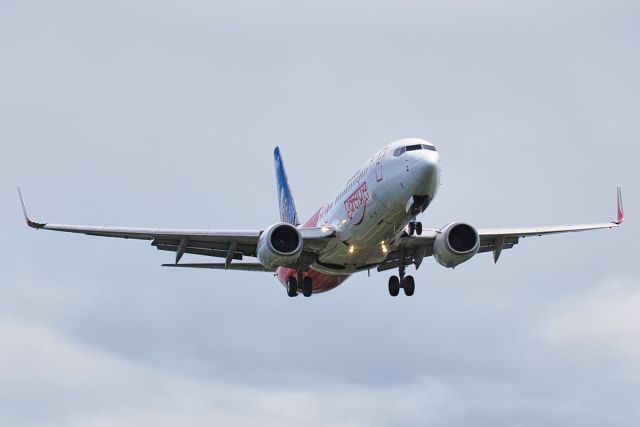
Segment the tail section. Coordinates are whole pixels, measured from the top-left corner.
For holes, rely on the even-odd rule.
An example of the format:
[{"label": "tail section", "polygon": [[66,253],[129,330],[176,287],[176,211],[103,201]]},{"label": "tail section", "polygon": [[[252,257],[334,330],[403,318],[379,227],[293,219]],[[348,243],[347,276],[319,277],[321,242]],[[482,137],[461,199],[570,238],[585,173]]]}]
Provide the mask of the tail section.
[{"label": "tail section", "polygon": [[296,226],[300,224],[290,187],[288,181],[279,147],[274,148],[274,159],[276,171],[276,176],[280,217],[280,221],[292,224]]}]

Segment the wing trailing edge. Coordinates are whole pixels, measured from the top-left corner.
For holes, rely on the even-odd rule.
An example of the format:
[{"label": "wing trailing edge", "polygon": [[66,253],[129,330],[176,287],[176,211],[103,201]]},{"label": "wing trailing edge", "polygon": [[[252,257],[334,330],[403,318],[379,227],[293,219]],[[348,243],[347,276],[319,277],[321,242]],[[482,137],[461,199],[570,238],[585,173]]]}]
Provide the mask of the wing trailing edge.
[{"label": "wing trailing edge", "polygon": [[229,264],[225,263],[193,263],[171,264],[162,264],[163,267],[194,268],[223,270],[242,271],[265,272],[274,272],[277,270],[267,268],[258,263],[248,263],[233,263]]}]

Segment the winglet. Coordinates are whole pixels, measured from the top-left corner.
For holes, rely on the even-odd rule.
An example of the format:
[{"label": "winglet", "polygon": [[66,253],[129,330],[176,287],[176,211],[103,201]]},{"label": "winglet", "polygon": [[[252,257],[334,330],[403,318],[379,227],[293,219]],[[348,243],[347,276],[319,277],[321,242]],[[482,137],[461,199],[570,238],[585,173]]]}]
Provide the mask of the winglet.
[{"label": "winglet", "polygon": [[19,196],[23,213],[26,222],[29,227],[37,229],[43,228],[46,224],[34,222],[29,219],[25,205],[23,199],[20,188],[18,187],[17,189]]},{"label": "winglet", "polygon": [[617,187],[617,219],[614,223],[619,225],[624,222],[624,213],[622,197],[622,192],[621,187]]}]

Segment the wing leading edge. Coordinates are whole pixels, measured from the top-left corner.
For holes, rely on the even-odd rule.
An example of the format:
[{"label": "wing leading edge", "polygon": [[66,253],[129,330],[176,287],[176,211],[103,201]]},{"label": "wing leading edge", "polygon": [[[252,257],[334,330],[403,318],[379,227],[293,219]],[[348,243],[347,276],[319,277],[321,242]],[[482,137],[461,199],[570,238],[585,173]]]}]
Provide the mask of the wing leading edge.
[{"label": "wing leading edge", "polygon": [[[33,221],[29,218],[20,189],[18,188],[21,205],[24,217],[27,224],[30,228],[106,237],[143,240],[149,240],[158,250],[176,252],[175,264],[177,264],[185,253],[225,258],[225,262],[221,264],[223,269],[248,269],[252,271],[270,271],[264,268],[260,270],[256,265],[240,263],[231,264],[233,260],[241,260],[246,256],[255,257],[258,241],[263,230],[221,230],[187,229],[142,228],[72,225],[41,223]],[[305,249],[312,250],[334,234],[335,230],[324,228],[310,228],[300,229],[303,239]],[[185,267],[203,267],[200,265],[184,264]],[[208,264],[208,268],[219,268],[214,264]]]},{"label": "wing leading edge", "polygon": [[480,252],[494,251],[494,262],[497,262],[502,250],[507,249],[518,243],[519,239],[532,236],[540,236],[554,234],[588,231],[593,230],[614,228],[620,226],[624,221],[624,214],[621,188],[617,186],[617,199],[616,220],[605,223],[585,224],[579,225],[557,226],[531,227],[509,228],[477,229],[480,239]]},{"label": "wing leading edge", "polygon": [[[616,228],[624,222],[624,213],[621,188],[617,187],[617,216],[615,221],[600,223],[576,225],[558,226],[477,229],[480,239],[480,247],[478,253],[493,252],[494,256],[494,262],[498,261],[502,250],[511,248],[519,243],[519,239],[527,237],[605,229]],[[432,229],[426,229],[421,236],[413,236],[403,235],[398,249],[390,253],[383,263],[379,265],[378,272],[399,267],[403,262],[407,265],[413,262],[418,268],[424,258],[433,255],[433,244],[440,230]]]}]

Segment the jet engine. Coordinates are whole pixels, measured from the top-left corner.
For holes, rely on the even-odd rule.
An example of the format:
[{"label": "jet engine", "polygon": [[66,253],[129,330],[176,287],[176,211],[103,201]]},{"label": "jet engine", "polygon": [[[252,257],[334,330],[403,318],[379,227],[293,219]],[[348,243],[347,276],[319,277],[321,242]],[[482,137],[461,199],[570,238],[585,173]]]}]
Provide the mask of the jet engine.
[{"label": "jet engine", "polygon": [[303,244],[303,239],[301,234],[295,226],[287,223],[277,223],[264,230],[259,239],[257,245],[257,257],[261,264],[268,268],[278,268],[292,263],[298,259],[302,252]]},{"label": "jet engine", "polygon": [[434,257],[439,264],[448,268],[452,268],[468,260],[478,253],[480,242],[479,236],[476,230],[471,226],[465,223],[459,222],[446,225],[439,231],[434,243]]}]

